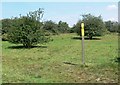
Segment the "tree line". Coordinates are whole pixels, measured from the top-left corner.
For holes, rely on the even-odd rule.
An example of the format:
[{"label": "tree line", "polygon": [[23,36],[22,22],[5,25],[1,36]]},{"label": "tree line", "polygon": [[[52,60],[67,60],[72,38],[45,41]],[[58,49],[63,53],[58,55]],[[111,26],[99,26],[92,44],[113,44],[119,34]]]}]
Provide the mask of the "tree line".
[{"label": "tree line", "polygon": [[85,24],[85,36],[88,36],[90,40],[94,36],[101,36],[109,32],[120,32],[118,29],[118,25],[120,28],[120,24],[119,26],[118,22],[107,21],[105,22],[103,21],[102,16],[95,16],[90,14],[82,15],[82,19],[77,22],[73,27],[69,27],[69,24],[68,26],[67,22],[60,21],[57,23],[56,23],[51,20],[43,22],[40,20],[42,19],[44,14],[44,10],[40,8],[38,10],[31,12],[30,12],[25,16],[16,17],[9,19],[3,19],[1,20],[2,24],[2,30],[1,28],[2,34],[2,40],[8,40],[10,42],[18,44],[23,44],[24,47],[29,47],[29,48],[34,45],[40,43],[44,43],[50,41],[50,35],[58,35],[62,33],[78,33],[76,34],[81,35],[80,25],[83,21]]}]

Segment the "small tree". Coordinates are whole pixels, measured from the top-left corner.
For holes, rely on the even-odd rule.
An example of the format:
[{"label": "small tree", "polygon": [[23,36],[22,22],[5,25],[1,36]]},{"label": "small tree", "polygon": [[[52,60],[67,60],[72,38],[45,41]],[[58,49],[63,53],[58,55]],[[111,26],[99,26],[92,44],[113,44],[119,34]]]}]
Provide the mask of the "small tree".
[{"label": "small tree", "polygon": [[6,41],[4,40],[8,40],[7,35],[8,31],[11,27],[12,20],[10,19],[2,19],[1,21],[2,23],[1,24],[2,28],[1,26],[2,30],[1,28],[2,40]]},{"label": "small tree", "polygon": [[109,32],[118,32],[119,30],[118,29],[119,23],[117,22],[110,21],[106,21],[105,24],[105,26]]},{"label": "small tree", "polygon": [[6,34],[8,31],[8,30],[11,26],[12,20],[10,19],[3,19],[2,22],[2,34]]},{"label": "small tree", "polygon": [[101,17],[101,16],[96,17],[90,14],[86,14],[88,15],[82,15],[83,19],[78,21],[76,25],[77,26],[74,26],[76,32],[80,35],[81,35],[81,31],[80,28],[81,24],[80,26],[81,22],[84,22],[85,26],[85,36],[88,36],[90,40],[91,39],[92,39],[93,36],[99,36],[103,35],[103,32],[106,31],[104,23]]},{"label": "small tree", "polygon": [[9,30],[8,35],[8,40],[13,43],[18,44],[23,44],[23,46],[29,48],[34,45],[39,43],[43,43],[48,41],[49,39],[49,37],[46,37],[45,34],[44,30],[40,27],[42,27],[42,22],[40,22],[40,21],[43,16],[43,10],[39,9],[39,10],[32,12],[30,12],[26,15],[28,16],[23,16],[19,18],[15,18],[13,19],[12,28]]},{"label": "small tree", "polygon": [[65,22],[59,21],[58,25],[58,29],[60,33],[67,33],[69,29],[69,27],[67,23]]},{"label": "small tree", "polygon": [[58,28],[56,23],[50,20],[51,21],[48,21],[44,22],[43,29],[50,33],[54,35],[57,34],[58,34]]}]

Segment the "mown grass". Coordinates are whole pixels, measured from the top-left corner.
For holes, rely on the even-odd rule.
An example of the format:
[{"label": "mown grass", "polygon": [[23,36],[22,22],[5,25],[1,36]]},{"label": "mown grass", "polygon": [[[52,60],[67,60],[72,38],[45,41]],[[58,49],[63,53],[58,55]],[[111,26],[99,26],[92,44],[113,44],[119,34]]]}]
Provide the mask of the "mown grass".
[{"label": "mown grass", "polygon": [[20,83],[26,83],[24,82],[31,83],[72,83],[76,82],[85,83],[85,82],[90,83],[110,83],[114,82],[114,83],[118,82],[118,62],[114,62],[118,56],[118,38],[116,34],[111,34],[101,37],[97,37],[96,39],[92,40],[85,40],[85,58],[86,66],[82,66],[81,57],[82,57],[81,50],[81,41],[77,35],[75,34],[64,34],[62,35],[53,36],[53,41],[50,42],[46,44],[39,45],[36,47],[30,49],[26,49],[21,47],[15,47],[17,46],[6,41],[2,41],[2,62],[3,78],[2,82],[5,83],[9,83],[13,82]]}]

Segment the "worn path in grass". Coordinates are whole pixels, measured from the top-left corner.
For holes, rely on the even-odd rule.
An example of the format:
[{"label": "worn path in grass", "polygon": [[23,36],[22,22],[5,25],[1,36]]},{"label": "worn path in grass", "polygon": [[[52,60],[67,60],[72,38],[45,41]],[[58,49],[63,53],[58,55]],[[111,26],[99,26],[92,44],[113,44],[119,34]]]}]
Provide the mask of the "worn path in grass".
[{"label": "worn path in grass", "polygon": [[73,82],[71,83],[78,82],[82,83],[86,82],[91,83],[97,82],[104,83],[118,82],[118,72],[117,70],[118,62],[115,62],[115,60],[118,56],[118,38],[116,34],[111,34],[101,37],[90,40],[86,38],[85,43],[85,61],[87,66],[84,67],[80,65],[82,65],[81,58],[81,41],[77,35],[75,34],[65,34],[61,35],[53,36],[53,41],[50,42],[46,44],[40,45],[36,47],[30,49],[26,49],[20,46],[18,47],[17,48],[15,44],[8,43],[10,42],[4,41],[2,43],[2,56],[3,62],[2,60],[3,70],[3,83],[9,82],[14,82],[21,83],[19,82],[25,83],[23,82],[32,83],[55,83],[60,82],[64,83]]}]

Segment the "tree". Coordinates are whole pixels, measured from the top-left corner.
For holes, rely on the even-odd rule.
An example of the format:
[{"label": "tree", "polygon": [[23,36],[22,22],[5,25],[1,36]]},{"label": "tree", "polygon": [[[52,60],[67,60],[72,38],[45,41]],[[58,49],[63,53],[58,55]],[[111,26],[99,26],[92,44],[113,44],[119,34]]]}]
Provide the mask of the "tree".
[{"label": "tree", "polygon": [[10,29],[12,21],[11,19],[3,19],[2,22],[2,34],[4,34],[8,32],[8,29]]},{"label": "tree", "polygon": [[23,46],[29,48],[36,44],[41,43],[47,42],[49,39],[49,37],[47,36],[45,36],[45,32],[44,31],[41,27],[42,27],[42,22],[40,22],[40,21],[43,16],[43,9],[42,11],[40,7],[39,10],[32,12],[30,12],[26,15],[28,16],[22,16],[19,18],[14,18],[13,21],[11,29],[8,31],[8,38],[9,42],[11,42],[17,44],[23,44]]},{"label": "tree", "polygon": [[113,22],[113,27],[112,31],[115,32],[119,32],[118,27],[118,25],[119,27],[118,22]]},{"label": "tree", "polygon": [[80,35],[81,35],[81,32],[80,27],[82,22],[84,22],[85,26],[85,36],[88,36],[90,40],[91,39],[92,39],[93,36],[99,36],[103,35],[103,32],[106,31],[104,23],[101,17],[101,16],[96,17],[90,14],[86,14],[88,15],[82,15],[82,17],[83,17],[81,21],[80,19],[74,27],[76,32]]},{"label": "tree", "polygon": [[108,21],[106,21],[105,24],[105,26],[109,32],[118,32],[119,31],[118,28],[119,24],[118,26],[118,22]]},{"label": "tree", "polygon": [[65,22],[59,21],[58,25],[58,29],[60,33],[67,33],[69,31],[69,27],[67,23]]},{"label": "tree", "polygon": [[10,30],[12,21],[11,19],[3,19],[1,20],[2,24],[2,29],[1,30],[2,36],[2,40],[6,41],[7,40],[9,39],[7,37],[8,33],[7,35],[9,28]]},{"label": "tree", "polygon": [[48,30],[46,31],[52,34],[58,34],[58,29],[57,24],[50,20],[51,21],[48,21],[44,22],[43,29],[46,30]]}]

